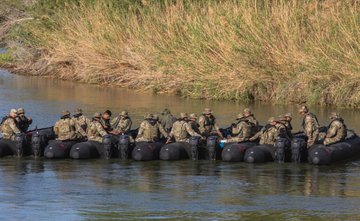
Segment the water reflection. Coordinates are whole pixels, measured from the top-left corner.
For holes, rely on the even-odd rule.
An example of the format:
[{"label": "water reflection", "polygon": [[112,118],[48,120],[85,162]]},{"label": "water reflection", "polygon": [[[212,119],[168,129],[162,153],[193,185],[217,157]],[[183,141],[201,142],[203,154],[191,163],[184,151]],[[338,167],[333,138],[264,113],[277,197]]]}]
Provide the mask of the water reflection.
[{"label": "water reflection", "polygon": [[[201,113],[204,107],[211,107],[214,111],[219,123],[223,126],[227,126],[234,120],[237,113],[249,105],[261,123],[266,122],[269,116],[277,116],[284,113],[289,112],[293,113],[295,130],[298,130],[300,125],[300,116],[297,115],[298,106],[294,105],[275,105],[259,103],[248,105],[232,101],[213,101],[184,99],[177,97],[161,95],[154,95],[148,92],[136,92],[125,89],[113,87],[106,87],[86,84],[82,84],[52,79],[47,79],[35,77],[29,77],[13,75],[0,70],[0,112],[6,114],[10,108],[22,106],[26,108],[29,115],[33,116],[35,123],[39,126],[45,126],[52,125],[58,118],[61,110],[66,109],[73,110],[77,107],[82,107],[87,115],[91,115],[96,111],[102,111],[106,109],[110,109],[117,113],[124,109],[128,110],[132,117],[135,125],[139,124],[145,112],[159,112],[165,107],[169,107],[175,115],[181,112],[190,112]],[[324,125],[328,124],[328,117],[331,111],[335,110],[339,112],[344,116],[349,128],[360,128],[360,124],[358,120],[357,110],[351,110],[315,107],[311,110],[316,113],[319,119],[320,123]]]},{"label": "water reflection", "polygon": [[[360,205],[360,179],[357,175],[360,171],[359,167],[351,163],[342,166],[328,167],[318,167],[309,165],[279,164],[272,163],[261,165],[251,165],[243,163],[230,164],[226,163],[201,161],[197,162],[188,161],[172,162],[120,162],[116,160],[108,161],[103,160],[79,161],[66,160],[62,161],[22,160],[9,158],[0,160],[0,195],[3,203],[8,202],[4,208],[0,206],[0,216],[11,215],[7,209],[13,203],[17,207],[11,211],[23,210],[22,214],[29,210],[33,213],[41,212],[42,208],[37,208],[23,202],[32,201],[45,205],[66,207],[70,209],[73,217],[89,218],[96,216],[102,220],[120,216],[144,219],[148,216],[153,217],[155,212],[160,216],[165,218],[194,217],[207,219],[226,217],[229,213],[234,215],[241,211],[258,217],[260,211],[266,211],[276,217],[284,217],[284,213],[291,214],[290,210],[303,210],[304,214],[316,214],[320,211],[327,211],[339,217],[344,213],[360,218],[360,213],[356,210]],[[55,209],[54,213],[60,215],[61,211]],[[179,215],[177,211],[183,211]]]}]

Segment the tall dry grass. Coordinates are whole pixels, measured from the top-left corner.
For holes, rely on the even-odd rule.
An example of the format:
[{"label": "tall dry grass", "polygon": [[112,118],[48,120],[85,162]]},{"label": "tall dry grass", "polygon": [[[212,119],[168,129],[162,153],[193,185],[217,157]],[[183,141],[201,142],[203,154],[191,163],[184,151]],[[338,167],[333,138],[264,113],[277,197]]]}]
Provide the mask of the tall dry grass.
[{"label": "tall dry grass", "polygon": [[158,93],[173,93],[186,97],[211,99],[258,100],[276,102],[301,102],[356,107],[360,107],[360,23],[359,4],[357,0],[272,0],[188,1],[184,0],[170,1],[138,1],[119,7],[115,0],[93,1],[80,1],[75,4],[69,3],[51,13],[42,15],[37,22],[27,25],[27,30],[38,42],[37,47],[41,47],[41,56],[24,66],[32,74],[45,75],[91,83],[118,85],[133,88],[151,90]]}]

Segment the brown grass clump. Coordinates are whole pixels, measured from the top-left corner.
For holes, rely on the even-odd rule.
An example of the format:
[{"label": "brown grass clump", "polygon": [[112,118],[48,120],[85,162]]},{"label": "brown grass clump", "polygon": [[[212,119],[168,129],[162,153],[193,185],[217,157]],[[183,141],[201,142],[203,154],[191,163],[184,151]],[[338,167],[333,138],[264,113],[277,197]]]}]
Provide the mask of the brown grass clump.
[{"label": "brown grass clump", "polygon": [[306,0],[243,0],[223,1],[219,0],[203,1],[178,0],[174,1],[137,1],[119,6],[115,0],[93,1],[68,1],[68,3],[50,13],[41,15],[38,20],[27,24],[26,30],[35,41],[34,45],[42,52],[36,59],[24,64],[25,70],[33,75],[50,75],[63,79],[70,79],[88,83],[117,85],[131,88],[151,90],[157,93],[170,93],[192,98],[211,99],[258,100],[276,102],[301,102],[356,107],[360,107],[360,45],[359,30],[360,18],[358,1]]}]

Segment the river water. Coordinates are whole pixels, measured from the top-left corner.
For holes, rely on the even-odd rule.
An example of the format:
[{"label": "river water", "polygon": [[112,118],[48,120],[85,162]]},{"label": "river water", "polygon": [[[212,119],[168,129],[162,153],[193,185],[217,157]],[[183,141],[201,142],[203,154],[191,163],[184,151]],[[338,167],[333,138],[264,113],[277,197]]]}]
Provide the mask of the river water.
[{"label": "river water", "polygon": [[[259,165],[251,165],[244,163],[230,163],[201,161],[159,162],[122,162],[118,160],[62,160],[52,161],[40,159],[36,161],[30,157],[23,159],[8,158],[0,159],[0,220],[119,220],[180,220],[306,220],[360,220],[360,160],[355,160],[330,166],[322,166],[266,163]],[[33,118],[35,122],[33,126],[43,127],[53,125],[62,110],[67,109],[71,111],[81,106],[89,117],[95,112],[109,109],[116,113],[124,109],[128,110],[136,127],[146,112],[159,112],[165,107],[169,107],[175,115],[182,111],[200,113],[205,106],[213,109],[220,125],[225,126],[232,122],[237,113],[247,105],[235,102],[192,100],[109,87],[103,87],[49,79],[11,75],[5,71],[0,71],[0,114],[5,115],[10,108],[25,107],[27,114]],[[260,122],[265,122],[268,117],[290,112],[294,114],[294,129],[299,129],[300,120],[296,112],[299,106],[287,105],[253,104],[251,108]],[[349,128],[359,129],[358,111],[337,109],[345,119]],[[317,114],[321,124],[327,124],[327,117],[333,109],[313,107],[312,111]]]}]

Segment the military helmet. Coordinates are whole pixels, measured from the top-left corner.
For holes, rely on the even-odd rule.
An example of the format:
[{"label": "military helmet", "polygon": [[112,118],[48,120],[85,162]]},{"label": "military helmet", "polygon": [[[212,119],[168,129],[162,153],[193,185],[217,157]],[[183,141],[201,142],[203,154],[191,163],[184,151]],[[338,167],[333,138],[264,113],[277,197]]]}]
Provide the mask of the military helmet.
[{"label": "military helmet", "polygon": [[159,116],[156,114],[154,114],[152,118],[152,119],[157,120],[159,120]]},{"label": "military helmet", "polygon": [[11,108],[10,113],[17,114],[17,110],[16,109],[12,109]]},{"label": "military helmet", "polygon": [[207,115],[208,114],[212,114],[213,113],[211,109],[209,108],[205,108],[203,112],[203,114]]},{"label": "military helmet", "polygon": [[198,118],[196,114],[195,113],[191,113],[189,116],[190,119],[197,119]]},{"label": "military helmet", "polygon": [[24,108],[18,108],[17,110],[17,114],[24,114],[25,112]]},{"label": "military helmet", "polygon": [[120,117],[121,116],[127,117],[128,116],[128,112],[127,111],[123,111],[120,113]]},{"label": "military helmet", "polygon": [[292,120],[292,116],[291,113],[288,113],[284,114],[284,117],[287,118],[291,118]]},{"label": "military helmet", "polygon": [[250,108],[245,108],[243,111],[243,115],[251,115],[251,111]]},{"label": "military helmet", "polygon": [[101,118],[101,114],[98,112],[94,112],[96,113],[92,116],[95,118]]},{"label": "military helmet", "polygon": [[180,119],[188,118],[188,114],[186,113],[180,113]]},{"label": "military helmet", "polygon": [[153,114],[149,113],[147,113],[144,115],[144,119],[153,119]]},{"label": "military helmet", "polygon": [[274,117],[270,117],[268,120],[269,123],[277,122],[276,121]]},{"label": "military helmet", "polygon": [[307,113],[309,111],[307,106],[301,106],[300,110],[299,108],[299,113]]},{"label": "military helmet", "polygon": [[61,115],[62,117],[70,115],[70,112],[67,110],[65,110],[61,112]]},{"label": "military helmet", "polygon": [[333,112],[331,113],[329,118],[332,119],[340,118],[340,114],[336,112]]},{"label": "military helmet", "polygon": [[237,118],[237,120],[243,118],[245,116],[241,113],[240,112],[237,116],[236,120]]},{"label": "military helmet", "polygon": [[83,112],[84,111],[80,108],[78,108],[75,110],[75,114],[82,114]]}]

